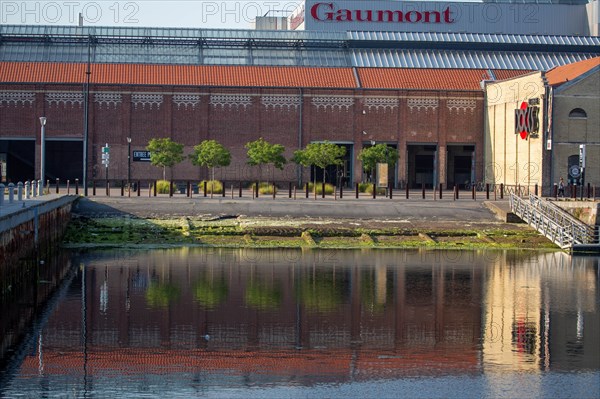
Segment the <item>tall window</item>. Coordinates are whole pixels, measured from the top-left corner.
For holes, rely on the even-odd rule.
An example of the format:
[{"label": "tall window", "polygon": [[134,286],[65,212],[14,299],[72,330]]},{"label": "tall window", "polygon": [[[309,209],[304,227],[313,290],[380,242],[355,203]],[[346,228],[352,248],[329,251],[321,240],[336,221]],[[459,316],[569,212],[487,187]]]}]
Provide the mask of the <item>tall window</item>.
[{"label": "tall window", "polygon": [[583,119],[587,118],[587,114],[583,109],[579,108],[574,108],[576,109],[571,110],[569,114],[569,118],[578,119]]}]

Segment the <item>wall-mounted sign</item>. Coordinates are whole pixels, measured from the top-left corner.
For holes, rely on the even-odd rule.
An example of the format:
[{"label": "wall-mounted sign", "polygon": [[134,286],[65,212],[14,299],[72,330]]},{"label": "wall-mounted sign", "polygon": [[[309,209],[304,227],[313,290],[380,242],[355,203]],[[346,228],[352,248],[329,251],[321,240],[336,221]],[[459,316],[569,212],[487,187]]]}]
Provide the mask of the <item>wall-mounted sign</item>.
[{"label": "wall-mounted sign", "polygon": [[531,106],[526,102],[522,102],[520,108],[515,110],[515,134],[519,134],[522,139],[526,140],[529,138],[538,138],[539,130],[539,106]]},{"label": "wall-mounted sign", "polygon": [[151,152],[149,151],[133,151],[133,161],[136,162],[151,162]]},{"label": "wall-mounted sign", "polygon": [[[582,4],[542,4],[527,1],[522,4],[516,2],[490,1],[477,2],[471,1],[409,1],[387,0],[306,0],[302,2],[305,8],[304,29],[312,31],[373,31],[470,33],[551,35],[591,35],[590,27],[585,17],[588,13],[585,2],[577,1]],[[292,29],[301,25],[301,20],[295,13],[291,22]]]}]

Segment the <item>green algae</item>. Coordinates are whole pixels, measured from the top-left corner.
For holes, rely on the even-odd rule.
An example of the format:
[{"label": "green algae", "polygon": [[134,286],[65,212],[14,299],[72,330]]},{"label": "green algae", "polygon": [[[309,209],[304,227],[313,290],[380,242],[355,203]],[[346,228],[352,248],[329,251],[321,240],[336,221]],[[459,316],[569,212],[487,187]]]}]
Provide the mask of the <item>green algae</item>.
[{"label": "green algae", "polygon": [[433,228],[420,229],[412,228],[353,228],[329,225],[324,221],[322,226],[303,228],[301,224],[293,221],[247,219],[242,221],[235,219],[209,221],[186,218],[172,219],[145,219],[125,217],[99,218],[78,217],[73,219],[69,225],[63,241],[63,246],[72,248],[83,247],[153,247],[186,246],[244,248],[328,248],[333,249],[390,248],[484,249],[528,249],[557,250],[555,245],[532,229],[518,229],[514,230],[498,228],[480,230],[474,229],[466,229],[459,222],[456,229],[445,228],[437,230]]}]

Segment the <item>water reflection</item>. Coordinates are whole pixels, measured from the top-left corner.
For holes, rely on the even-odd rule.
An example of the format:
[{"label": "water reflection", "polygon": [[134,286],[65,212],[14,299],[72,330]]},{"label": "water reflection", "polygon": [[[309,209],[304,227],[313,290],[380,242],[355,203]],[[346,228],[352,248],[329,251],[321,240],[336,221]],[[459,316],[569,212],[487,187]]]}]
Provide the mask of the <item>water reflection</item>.
[{"label": "water reflection", "polygon": [[[502,396],[506,394],[506,378],[488,378],[497,373],[545,374],[554,371],[592,372],[592,393],[599,374],[598,258],[572,258],[562,253],[403,251],[333,251],[198,249],[189,248],[157,251],[101,251],[73,255],[71,262],[81,266],[65,297],[55,307],[36,343],[31,344],[17,374],[1,393],[10,395],[23,390],[33,395],[40,390],[90,392],[102,395],[150,390],[150,394],[165,391],[183,394],[225,388],[261,386],[289,387],[384,381],[402,381],[406,378],[485,377],[472,393]],[[529,388],[540,394],[546,385],[537,380]],[[290,396],[291,390],[274,394]],[[568,381],[558,384],[570,389]]]}]

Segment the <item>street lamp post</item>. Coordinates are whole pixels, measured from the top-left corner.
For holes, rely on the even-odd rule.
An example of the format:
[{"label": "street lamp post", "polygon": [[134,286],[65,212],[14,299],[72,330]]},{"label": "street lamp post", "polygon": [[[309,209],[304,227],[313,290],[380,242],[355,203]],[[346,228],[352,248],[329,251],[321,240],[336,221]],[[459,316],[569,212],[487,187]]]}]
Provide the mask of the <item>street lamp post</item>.
[{"label": "street lamp post", "polygon": [[41,125],[41,141],[40,172],[40,186],[39,190],[41,195],[44,191],[45,168],[45,129],[47,118],[43,116],[39,118]]},{"label": "street lamp post", "polygon": [[129,197],[131,194],[131,141],[132,141],[131,137],[127,137],[127,141],[128,145],[127,150],[128,151],[127,158],[128,165],[127,174],[128,194]]}]

